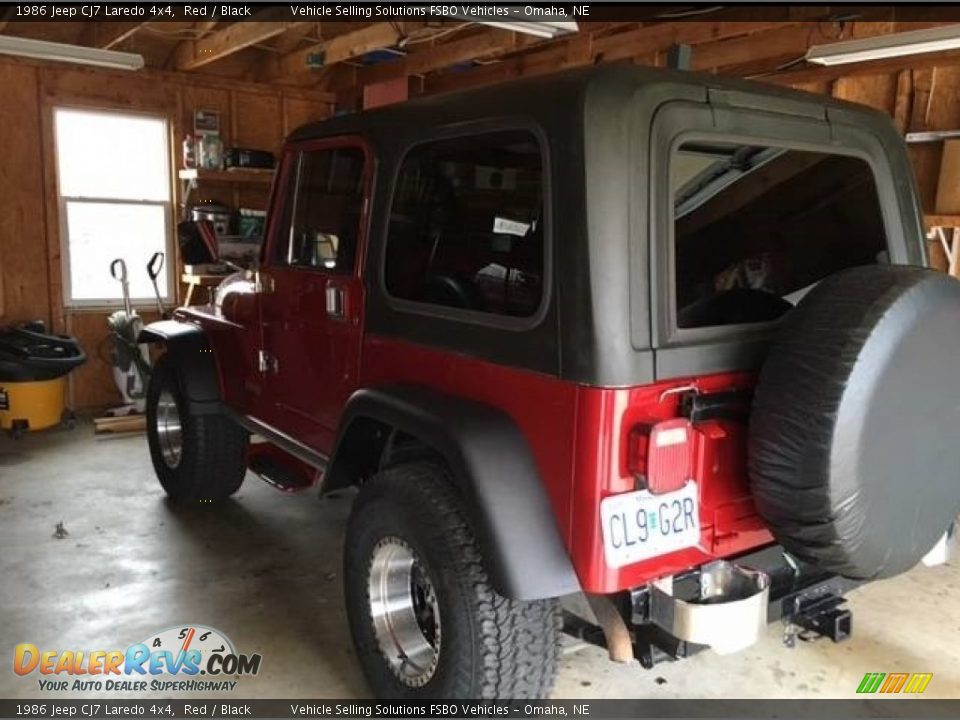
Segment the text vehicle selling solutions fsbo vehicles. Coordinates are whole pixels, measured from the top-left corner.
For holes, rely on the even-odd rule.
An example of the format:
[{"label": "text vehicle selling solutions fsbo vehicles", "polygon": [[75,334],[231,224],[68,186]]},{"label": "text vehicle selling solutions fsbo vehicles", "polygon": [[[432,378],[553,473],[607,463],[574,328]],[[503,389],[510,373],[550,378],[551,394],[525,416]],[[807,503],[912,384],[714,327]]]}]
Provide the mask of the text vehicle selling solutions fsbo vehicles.
[{"label": "text vehicle selling solutions fsbo vehicles", "polygon": [[[782,617],[800,629],[842,640],[853,627],[842,596],[851,587],[945,558],[960,500],[954,453],[959,404],[952,390],[960,342],[960,282],[927,268],[917,200],[904,144],[885,115],[850,103],[741,81],[637,67],[603,67],[416,101],[310,124],[288,138],[275,182],[259,267],[225,280],[208,306],[187,307],[145,329],[140,340],[165,345],[149,387],[148,438],[162,488],[177,502],[219,501],[236,492],[249,469],[283,490],[358,487],[343,551],[346,607],[358,658],[376,696],[392,698],[522,698],[548,695],[556,673],[559,635],[565,629],[605,645],[614,660],[653,663],[704,649],[731,653],[755,641],[765,624]],[[560,610],[577,592],[586,598],[579,619]]]}]

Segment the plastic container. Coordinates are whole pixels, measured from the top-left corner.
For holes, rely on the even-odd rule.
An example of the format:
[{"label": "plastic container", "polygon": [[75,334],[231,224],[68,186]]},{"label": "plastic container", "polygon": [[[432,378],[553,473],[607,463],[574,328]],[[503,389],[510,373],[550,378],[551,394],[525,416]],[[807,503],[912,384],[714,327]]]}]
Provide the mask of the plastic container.
[{"label": "plastic container", "polygon": [[75,338],[47,333],[42,323],[31,323],[19,327],[0,329],[0,428],[17,437],[27,430],[40,430],[58,425],[65,421],[72,424],[73,416],[66,408],[66,383],[69,372],[86,362],[86,356]]}]

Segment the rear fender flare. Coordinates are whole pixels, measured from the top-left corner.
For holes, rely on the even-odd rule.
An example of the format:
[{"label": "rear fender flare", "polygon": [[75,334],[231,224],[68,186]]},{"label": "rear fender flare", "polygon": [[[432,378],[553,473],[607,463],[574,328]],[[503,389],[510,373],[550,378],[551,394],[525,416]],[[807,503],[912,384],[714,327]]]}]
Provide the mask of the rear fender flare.
[{"label": "rear fender flare", "polygon": [[415,386],[392,386],[358,391],[349,399],[340,424],[340,433],[324,482],[324,491],[358,482],[358,458],[382,458],[387,434],[398,430],[424,443],[441,456],[449,468],[452,480],[465,500],[465,509],[475,527],[493,584],[502,595],[519,601],[556,597],[580,591],[580,585],[557,526],[554,514],[528,445],[520,429],[509,416],[491,406]]}]

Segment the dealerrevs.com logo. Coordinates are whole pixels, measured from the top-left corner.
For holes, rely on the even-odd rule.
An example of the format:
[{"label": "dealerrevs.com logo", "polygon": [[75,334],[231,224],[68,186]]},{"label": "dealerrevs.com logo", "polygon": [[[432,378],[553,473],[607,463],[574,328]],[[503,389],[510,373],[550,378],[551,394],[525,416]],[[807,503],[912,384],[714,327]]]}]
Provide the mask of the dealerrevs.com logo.
[{"label": "dealerrevs.com logo", "polygon": [[239,676],[255,676],[260,670],[261,654],[238,654],[229,638],[216,629],[199,624],[166,629],[122,650],[74,650],[42,649],[31,643],[22,643],[15,646],[13,668],[17,676],[36,676],[40,691],[110,691],[114,692],[231,691],[236,688]]}]

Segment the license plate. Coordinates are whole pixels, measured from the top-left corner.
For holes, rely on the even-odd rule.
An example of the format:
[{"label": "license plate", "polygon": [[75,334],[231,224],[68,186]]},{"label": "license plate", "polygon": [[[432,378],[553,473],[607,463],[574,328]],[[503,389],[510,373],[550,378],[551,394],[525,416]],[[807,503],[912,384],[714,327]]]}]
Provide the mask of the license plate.
[{"label": "license plate", "polygon": [[600,508],[606,565],[612,567],[620,567],[689,547],[697,545],[700,539],[700,530],[697,485],[691,479],[681,490],[655,495],[645,490],[609,496],[603,499]]}]

